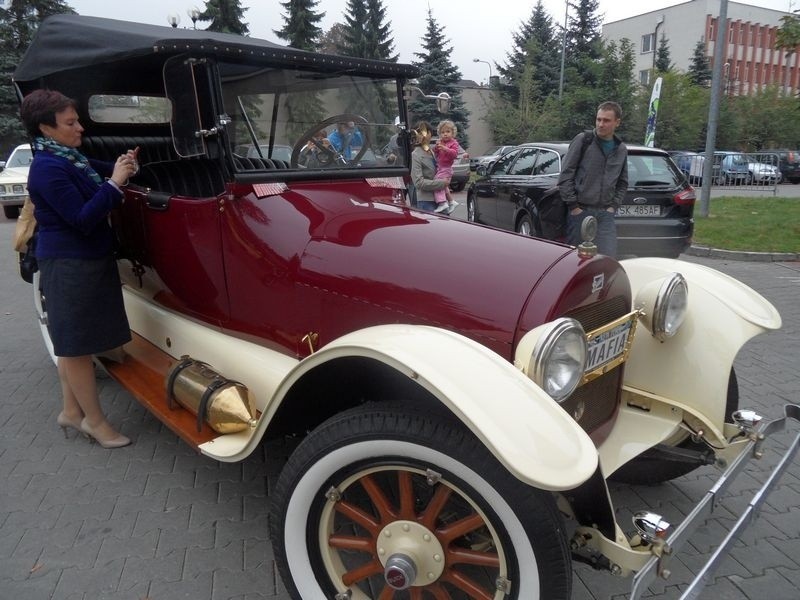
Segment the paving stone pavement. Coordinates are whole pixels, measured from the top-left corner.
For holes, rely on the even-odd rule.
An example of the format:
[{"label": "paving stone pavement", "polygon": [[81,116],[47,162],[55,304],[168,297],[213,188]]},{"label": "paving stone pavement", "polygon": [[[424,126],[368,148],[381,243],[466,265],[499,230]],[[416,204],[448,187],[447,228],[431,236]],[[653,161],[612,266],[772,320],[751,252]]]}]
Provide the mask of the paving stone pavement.
[{"label": "paving stone pavement", "polygon": [[[277,574],[267,533],[269,492],[293,445],[273,442],[239,464],[223,464],[195,454],[110,379],[100,379],[99,390],[110,419],[135,441],[131,447],[110,451],[73,436],[66,440],[54,421],[59,410],[59,389],[56,371],[45,352],[31,306],[31,288],[16,275],[16,256],[9,251],[13,223],[0,219],[0,323],[0,600],[129,600],[224,600],[289,599]],[[708,264],[751,285],[774,303],[783,315],[783,328],[750,341],[736,361],[743,406],[751,406],[772,417],[778,416],[784,403],[800,401],[800,301],[800,263],[755,263],[686,256],[687,260]],[[797,460],[775,488],[759,517],[732,550],[701,597],[720,600],[798,600],[800,594],[800,466]],[[697,531],[696,538],[674,567],[671,580],[655,584],[647,598],[673,600],[736,517],[776,462],[776,452],[769,449],[763,461],[749,467],[723,499],[717,513]],[[714,472],[709,467],[665,485],[649,487],[613,486],[612,493],[623,525],[634,510],[646,507],[663,513],[668,520],[678,521],[709,488]],[[623,600],[631,582],[577,564],[574,570],[574,600]],[[776,447],[785,448],[797,431],[775,437]]]}]

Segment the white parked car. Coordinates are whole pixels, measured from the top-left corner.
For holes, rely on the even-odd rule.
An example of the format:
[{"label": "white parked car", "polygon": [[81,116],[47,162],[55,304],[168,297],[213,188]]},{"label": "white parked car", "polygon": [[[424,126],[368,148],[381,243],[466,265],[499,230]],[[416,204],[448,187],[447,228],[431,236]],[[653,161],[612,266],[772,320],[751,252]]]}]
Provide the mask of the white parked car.
[{"label": "white parked car", "polygon": [[16,147],[12,152],[7,161],[0,163],[0,204],[2,204],[5,216],[10,219],[17,218],[24,201],[28,194],[27,189],[28,172],[32,158],[32,151],[29,144],[24,144]]},{"label": "white parked car", "polygon": [[763,162],[756,162],[753,157],[748,157],[751,162],[748,162],[748,169],[751,183],[760,184],[772,184],[779,183],[781,179],[781,173],[776,165],[767,164]]}]

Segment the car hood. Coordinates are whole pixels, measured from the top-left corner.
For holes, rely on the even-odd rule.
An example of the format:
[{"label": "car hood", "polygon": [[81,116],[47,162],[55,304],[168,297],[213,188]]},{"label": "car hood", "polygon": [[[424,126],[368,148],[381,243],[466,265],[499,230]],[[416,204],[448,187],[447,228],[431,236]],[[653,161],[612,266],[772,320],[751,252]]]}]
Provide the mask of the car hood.
[{"label": "car hood", "polygon": [[[293,195],[291,200],[296,209],[311,216],[310,239],[302,254],[297,275],[301,285],[323,290],[329,318],[324,329],[332,339],[361,327],[389,323],[420,323],[459,331],[510,359],[524,319],[528,328],[542,323],[546,317],[596,299],[591,297],[594,274],[601,270],[620,271],[619,263],[603,257],[595,261],[579,260],[573,248],[395,205],[357,200],[351,195],[327,194]],[[359,306],[357,311],[351,310],[354,302]],[[572,286],[571,278],[581,281]]]},{"label": "car hood", "polygon": [[29,167],[15,167],[11,168],[5,168],[0,174],[0,179],[6,183],[9,181],[27,183]]}]

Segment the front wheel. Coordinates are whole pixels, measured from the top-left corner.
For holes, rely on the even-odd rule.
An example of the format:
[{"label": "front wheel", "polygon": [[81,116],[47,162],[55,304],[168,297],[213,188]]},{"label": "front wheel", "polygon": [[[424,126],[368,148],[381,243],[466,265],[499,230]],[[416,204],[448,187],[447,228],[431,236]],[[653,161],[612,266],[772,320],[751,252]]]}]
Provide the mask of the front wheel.
[{"label": "front wheel", "polygon": [[5,217],[9,219],[17,219],[20,214],[21,207],[19,206],[3,205],[3,209]]},{"label": "front wheel", "polygon": [[395,405],[365,405],[333,417],[310,434],[290,457],[273,494],[271,535],[281,576],[294,599],[346,597],[356,600],[387,598],[422,599],[567,600],[571,593],[571,570],[562,519],[551,494],[526,486],[509,474],[473,435],[451,419]]},{"label": "front wheel", "polygon": [[531,217],[525,212],[519,219],[515,228],[516,232],[522,235],[529,236],[533,236],[534,232],[533,223]]}]

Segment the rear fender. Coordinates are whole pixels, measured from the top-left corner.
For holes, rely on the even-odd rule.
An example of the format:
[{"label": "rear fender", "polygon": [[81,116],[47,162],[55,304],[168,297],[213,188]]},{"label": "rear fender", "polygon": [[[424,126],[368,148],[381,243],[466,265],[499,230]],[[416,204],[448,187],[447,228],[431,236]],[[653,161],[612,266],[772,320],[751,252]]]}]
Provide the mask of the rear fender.
[{"label": "rear fender", "polygon": [[[597,452],[591,440],[557,403],[511,364],[476,342],[455,333],[432,327],[403,325],[384,325],[364,329],[343,336],[302,361],[277,390],[272,406],[274,411],[298,381],[306,374],[329,361],[344,357],[367,357],[388,365],[420,385],[435,397],[472,431],[498,460],[518,479],[539,489],[560,490],[575,488],[590,477],[598,465]],[[444,357],[436,361],[431,357]]]},{"label": "rear fender", "polygon": [[781,327],[781,318],[772,304],[754,290],[734,279],[711,268],[677,260],[654,258],[639,258],[621,261],[629,277],[634,303],[638,291],[646,284],[675,272],[681,273],[688,282],[688,313],[685,321],[675,336],[660,342],[643,327],[638,329],[625,370],[625,386],[633,392],[642,391],[643,395],[661,399],[678,407],[686,407],[719,432],[729,415],[724,415],[729,374],[736,356],[743,345],[754,336]]}]

